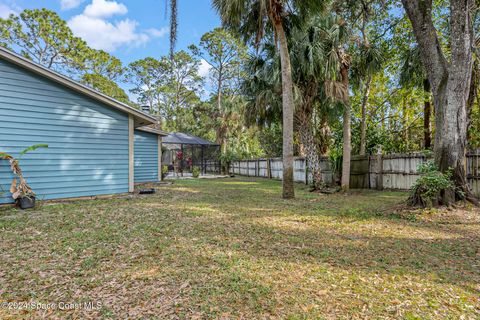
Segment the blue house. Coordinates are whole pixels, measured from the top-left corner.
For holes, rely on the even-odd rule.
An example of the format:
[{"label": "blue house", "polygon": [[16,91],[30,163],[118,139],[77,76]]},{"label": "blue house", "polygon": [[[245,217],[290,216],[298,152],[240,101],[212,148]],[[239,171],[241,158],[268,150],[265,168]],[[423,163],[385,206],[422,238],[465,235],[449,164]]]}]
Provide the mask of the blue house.
[{"label": "blue house", "polygon": [[158,131],[154,130],[149,127],[143,127],[135,129],[134,142],[134,179],[135,183],[139,183],[156,181],[161,179],[161,141],[160,137],[164,134],[159,134]]},{"label": "blue house", "polygon": [[[161,174],[161,139],[164,133],[151,127],[158,121],[151,116],[37,64],[10,51],[0,48],[0,152],[6,152],[18,157],[19,152],[29,146],[40,143],[50,145],[45,149],[39,149],[24,156],[20,163],[26,180],[36,193],[38,199],[53,199],[125,193],[134,191],[134,182],[159,181]],[[0,192],[5,191],[0,197],[0,203],[9,203],[14,201],[8,191],[13,177],[8,162],[0,159]]]}]

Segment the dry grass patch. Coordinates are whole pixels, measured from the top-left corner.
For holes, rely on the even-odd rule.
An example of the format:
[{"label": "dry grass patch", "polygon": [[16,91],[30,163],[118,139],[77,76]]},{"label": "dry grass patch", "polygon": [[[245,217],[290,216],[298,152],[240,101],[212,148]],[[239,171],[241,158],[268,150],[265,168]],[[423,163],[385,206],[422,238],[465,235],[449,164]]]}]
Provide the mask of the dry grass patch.
[{"label": "dry grass patch", "polygon": [[167,186],[157,186],[157,194],[130,198],[84,201],[65,204],[48,204],[34,211],[22,212],[7,208],[0,208],[0,297],[2,301],[47,303],[96,301],[102,304],[93,310],[79,308],[71,310],[13,310],[0,307],[0,318],[174,318],[218,318],[359,319],[372,318],[397,319],[480,318],[480,213],[474,209],[424,212],[420,214],[396,214],[393,209],[406,195],[402,193],[365,191],[344,195],[321,195],[309,193],[302,185],[297,185],[297,199],[289,201],[280,199],[281,184],[276,181],[236,178],[213,180],[183,180]]}]

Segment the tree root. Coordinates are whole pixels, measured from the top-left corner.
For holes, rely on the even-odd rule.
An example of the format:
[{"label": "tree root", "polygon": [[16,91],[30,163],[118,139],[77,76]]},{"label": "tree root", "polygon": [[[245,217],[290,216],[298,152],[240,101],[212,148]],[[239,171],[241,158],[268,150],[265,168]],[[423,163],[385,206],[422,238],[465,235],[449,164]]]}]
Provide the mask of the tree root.
[{"label": "tree root", "polygon": [[[413,207],[425,208],[432,207],[436,207],[445,206],[451,208],[455,208],[457,203],[460,202],[465,201],[477,207],[480,207],[480,203],[478,199],[474,196],[470,189],[468,185],[466,186],[457,187],[455,190],[445,190],[437,195],[436,197],[429,199],[425,199],[422,195],[423,190],[419,189],[415,190],[409,197],[406,202],[408,206]],[[449,192],[452,196],[447,196]]]}]

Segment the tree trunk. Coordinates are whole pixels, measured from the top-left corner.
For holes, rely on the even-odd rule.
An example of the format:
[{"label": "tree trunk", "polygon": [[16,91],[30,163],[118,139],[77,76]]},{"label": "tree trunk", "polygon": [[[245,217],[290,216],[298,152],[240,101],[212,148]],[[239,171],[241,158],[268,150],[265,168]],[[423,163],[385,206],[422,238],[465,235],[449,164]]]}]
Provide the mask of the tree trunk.
[{"label": "tree trunk", "polygon": [[424,121],[423,125],[424,129],[424,149],[426,150],[431,148],[431,128],[430,124],[431,112],[432,112],[431,108],[430,95],[431,91],[430,84],[427,78],[424,81],[424,92],[426,96],[424,100]]},{"label": "tree trunk", "polygon": [[405,143],[405,150],[403,151],[408,152],[409,150],[409,128],[408,130],[409,121],[407,112],[408,108],[407,103],[407,97],[404,97],[402,107],[402,122],[403,140]]},{"label": "tree trunk", "polygon": [[[226,135],[225,135],[222,137],[221,150],[224,156],[227,154],[227,149],[228,143]],[[221,167],[222,173],[224,175],[228,174],[228,165],[229,167],[228,161],[224,160],[222,164],[222,169]]]},{"label": "tree trunk", "polygon": [[403,5],[412,24],[415,37],[419,45],[421,52],[422,61],[427,71],[429,81],[432,88],[435,110],[435,143],[434,150],[436,163],[442,172],[453,171],[452,179],[455,185],[455,189],[449,189],[442,193],[439,200],[440,205],[450,205],[459,199],[467,199],[474,203],[479,204],[473,197],[466,179],[465,164],[467,117],[467,104],[472,74],[473,20],[471,15],[474,4],[472,0],[450,0],[450,33],[451,59],[452,63],[448,64],[442,51],[432,19],[432,0],[402,0]]},{"label": "tree trunk", "polygon": [[225,173],[225,168],[229,166],[226,160],[227,149],[228,147],[228,142],[227,137],[228,129],[225,123],[220,124],[216,129],[216,143],[220,145],[220,152],[223,157],[222,158],[221,163],[221,167],[220,169],[222,173]]},{"label": "tree trunk", "polygon": [[315,189],[320,189],[323,183],[322,179],[320,163],[320,152],[318,148],[318,144],[316,143],[314,135],[310,121],[310,117],[306,115],[299,115],[300,120],[299,123],[298,128],[300,135],[300,141],[304,147],[306,162],[310,170],[311,170],[314,181],[313,180],[313,185]]},{"label": "tree trunk", "polygon": [[[226,160],[227,150],[227,134],[228,128],[226,125],[224,117],[222,117],[222,122],[220,125],[220,130],[217,130],[217,139],[221,146],[221,154],[223,155],[223,159],[221,167],[221,174],[227,174],[227,169],[228,165]],[[223,114],[222,107],[222,68],[220,65],[220,69],[218,74],[217,87],[217,109],[216,114]]]},{"label": "tree trunk", "polygon": [[469,97],[467,101],[467,142],[470,141],[470,135],[471,117],[474,104],[477,100],[477,104],[478,106],[477,92],[478,94],[477,90],[479,87],[479,66],[477,61],[475,60],[473,64],[472,73],[472,78],[470,86]]},{"label": "tree trunk", "polygon": [[341,187],[343,191],[348,191],[349,189],[350,172],[351,152],[351,123],[350,125],[351,109],[348,95],[349,81],[348,74],[349,66],[343,62],[341,69],[342,82],[347,90],[347,95],[345,103],[344,101],[343,124],[343,153],[342,170]]},{"label": "tree trunk", "polygon": [[294,198],[293,162],[293,118],[294,112],[293,89],[290,55],[289,54],[287,40],[282,24],[277,22],[275,25],[276,34],[279,41],[279,50],[281,62],[282,88],[282,100],[283,122],[283,198],[287,199]]},{"label": "tree trunk", "polygon": [[367,80],[362,100],[361,111],[361,125],[360,132],[361,130],[360,143],[360,150],[359,154],[363,157],[366,153],[366,111],[368,103],[368,98],[369,98],[372,76],[369,76]]},{"label": "tree trunk", "polygon": [[450,24],[451,32],[452,62],[449,66],[446,86],[441,86],[440,103],[439,107],[441,111],[436,120],[435,159],[439,166],[440,170],[444,172],[453,168],[453,180],[457,190],[447,190],[442,196],[442,203],[448,206],[457,200],[465,197],[475,202],[466,178],[465,163],[467,128],[467,102],[469,95],[473,63],[472,54],[473,40],[473,30],[471,12],[473,5],[472,1],[451,0],[451,17]]}]

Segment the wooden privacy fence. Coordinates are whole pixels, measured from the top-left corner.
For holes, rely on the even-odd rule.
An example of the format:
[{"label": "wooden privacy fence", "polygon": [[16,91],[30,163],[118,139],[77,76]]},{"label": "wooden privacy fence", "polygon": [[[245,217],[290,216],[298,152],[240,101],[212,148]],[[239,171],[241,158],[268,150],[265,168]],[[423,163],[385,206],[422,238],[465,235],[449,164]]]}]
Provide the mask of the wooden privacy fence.
[{"label": "wooden privacy fence", "polygon": [[[278,179],[282,179],[283,173],[282,162],[282,158],[270,158],[266,159],[244,160],[231,162],[229,169],[231,174]],[[312,181],[312,176],[306,167],[306,162],[304,158],[300,157],[296,157],[294,160],[294,181],[299,182],[307,183]],[[322,177],[324,181],[333,181],[333,173],[330,168],[330,164],[328,158],[321,158],[321,162],[320,164],[322,172]]]},{"label": "wooden privacy fence", "polygon": [[203,173],[213,173],[217,174],[221,173],[221,165],[220,161],[216,160],[205,160],[203,164]]},{"label": "wooden privacy fence", "polygon": [[[411,188],[420,175],[418,171],[418,166],[431,158],[419,153],[409,153],[407,154],[399,154],[364,156],[353,156],[351,160],[350,187],[354,189],[376,189],[407,190]],[[230,173],[239,175],[277,179],[282,179],[283,172],[281,158],[258,159],[235,161],[230,164]],[[479,172],[480,160],[480,151],[476,151],[467,153],[466,169],[467,175],[467,179],[475,195],[480,197],[480,176]],[[312,180],[312,176],[308,169],[305,158],[297,156],[294,160],[294,181],[309,184]],[[330,161],[327,157],[322,157],[320,161],[320,165],[322,172],[322,178],[324,182],[329,184],[334,183],[338,176],[332,171]]]}]

